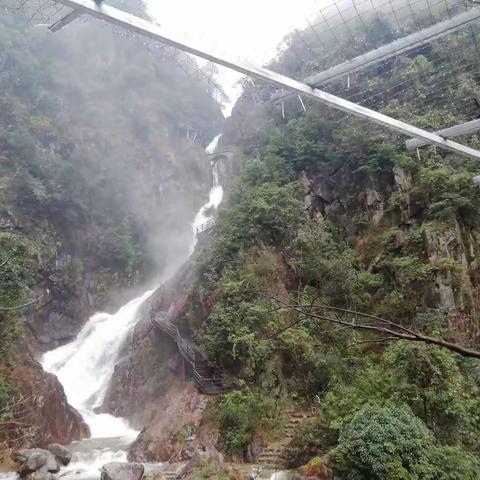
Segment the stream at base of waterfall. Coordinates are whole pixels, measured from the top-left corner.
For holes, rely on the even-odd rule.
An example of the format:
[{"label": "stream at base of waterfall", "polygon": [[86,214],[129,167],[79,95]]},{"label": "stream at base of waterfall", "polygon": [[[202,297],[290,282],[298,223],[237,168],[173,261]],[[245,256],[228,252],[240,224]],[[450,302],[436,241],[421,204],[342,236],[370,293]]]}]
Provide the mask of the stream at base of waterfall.
[{"label": "stream at base of waterfall", "polygon": [[[151,289],[130,301],[113,314],[103,313],[96,313],[87,322],[74,341],[44,354],[41,363],[45,370],[56,375],[63,386],[69,403],[78,410],[91,430],[91,437],[71,444],[69,448],[74,456],[71,464],[61,470],[59,476],[83,480],[100,479],[99,469],[105,464],[114,461],[127,461],[127,447],[134,441],[139,432],[131,428],[126,420],[104,413],[95,413],[96,408],[101,406],[105,395],[124,341],[133,330],[140,307],[151,295],[155,289]],[[211,162],[213,182],[208,203],[201,207],[192,224],[193,237],[190,246],[186,246],[186,256],[178,259],[178,268],[195,249],[197,231],[206,223],[211,220],[223,197],[223,189],[219,183],[218,164]],[[221,135],[217,135],[205,150],[209,154],[215,153]],[[0,479],[14,479],[16,474],[0,474]],[[154,466],[146,466],[147,471]]]}]

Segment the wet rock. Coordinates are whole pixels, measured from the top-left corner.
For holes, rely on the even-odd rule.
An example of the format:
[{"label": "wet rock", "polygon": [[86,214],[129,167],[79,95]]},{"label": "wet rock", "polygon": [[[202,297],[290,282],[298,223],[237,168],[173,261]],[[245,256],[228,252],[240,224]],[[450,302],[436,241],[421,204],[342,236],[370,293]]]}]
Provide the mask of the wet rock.
[{"label": "wet rock", "polygon": [[20,476],[25,476],[35,472],[48,473],[54,473],[58,472],[60,468],[54,455],[47,450],[36,448],[31,449],[22,449],[16,452],[13,457],[14,461],[20,464],[20,466],[17,470]]},{"label": "wet rock", "polygon": [[36,430],[32,443],[43,445],[47,445],[52,443],[67,444],[75,440],[79,440],[90,435],[89,429],[79,413],[68,403],[64,390],[56,376],[44,371],[39,363],[32,359],[26,361],[20,366],[16,368],[15,373],[19,381],[20,390],[23,396],[29,400],[25,402],[24,407]]},{"label": "wet rock", "polygon": [[188,441],[188,451],[183,456],[183,460],[196,452],[211,449],[216,443],[215,435],[210,435],[205,431],[200,431],[199,427],[207,404],[207,397],[199,392],[194,385],[178,381],[170,388],[165,396],[158,401],[157,406],[158,412],[141,432],[129,448],[129,460],[141,462],[153,462],[173,460],[180,454],[177,444],[179,434],[184,434],[188,425],[193,428],[194,439]]},{"label": "wet rock", "polygon": [[28,475],[28,480],[55,480],[56,476],[51,473],[47,472],[44,472],[38,471]]},{"label": "wet rock", "polygon": [[58,461],[60,463],[65,466],[69,464],[71,460],[72,456],[71,452],[65,447],[64,446],[57,443],[52,443],[47,446],[48,451],[50,451],[55,457]]},{"label": "wet rock", "polygon": [[101,472],[101,480],[141,480],[144,474],[144,466],[139,463],[117,462],[110,462],[102,467]]}]

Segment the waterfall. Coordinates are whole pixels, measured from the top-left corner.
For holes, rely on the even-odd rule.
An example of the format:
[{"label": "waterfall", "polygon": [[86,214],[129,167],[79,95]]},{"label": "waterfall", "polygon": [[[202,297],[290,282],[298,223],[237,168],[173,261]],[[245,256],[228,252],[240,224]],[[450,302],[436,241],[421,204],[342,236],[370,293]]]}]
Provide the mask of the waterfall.
[{"label": "waterfall", "polygon": [[88,321],[82,329],[75,340],[43,355],[42,364],[44,370],[55,374],[63,386],[70,404],[79,411],[90,428],[92,438],[127,437],[134,439],[137,432],[129,428],[127,424],[123,419],[107,414],[96,414],[94,409],[102,405],[121,347],[127,335],[135,324],[139,307],[154,291],[150,290],[139,297],[132,300],[118,310],[115,314],[101,313],[94,314]]},{"label": "waterfall", "polygon": [[[200,228],[210,220],[212,220],[216,209],[218,208],[223,198],[223,188],[219,183],[218,162],[211,160],[212,178],[213,180],[212,187],[209,193],[209,201],[203,206],[199,210],[192,224],[193,236],[193,241],[190,247],[190,255],[194,251],[197,241],[197,233]],[[211,154],[215,153],[217,146],[222,134],[218,134],[206,148],[206,154]]]},{"label": "waterfall", "polygon": [[[98,478],[98,470],[102,465],[111,461],[125,461],[127,456],[127,447],[135,438],[138,432],[131,428],[124,419],[107,414],[96,413],[96,408],[102,405],[116,363],[124,341],[135,326],[139,309],[155,290],[149,290],[121,307],[115,314],[97,313],[92,316],[72,342],[44,354],[41,362],[44,369],[56,375],[63,386],[69,403],[80,412],[91,431],[91,438],[70,445],[77,458],[68,468],[65,474],[72,477],[84,479]],[[215,210],[222,200],[223,190],[219,184],[218,167],[212,161],[212,171],[213,183],[207,204],[201,207],[192,224],[193,236],[190,248],[190,254],[195,249],[197,228],[212,218]],[[205,150],[209,154],[214,153],[221,135],[217,135]]]}]

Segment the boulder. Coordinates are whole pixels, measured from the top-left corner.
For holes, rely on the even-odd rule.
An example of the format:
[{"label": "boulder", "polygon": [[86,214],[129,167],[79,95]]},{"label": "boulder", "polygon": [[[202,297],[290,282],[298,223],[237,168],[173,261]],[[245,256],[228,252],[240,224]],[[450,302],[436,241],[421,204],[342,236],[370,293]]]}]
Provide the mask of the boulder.
[{"label": "boulder", "polygon": [[47,450],[36,448],[31,449],[22,449],[16,452],[13,457],[14,461],[21,464],[17,472],[22,476],[25,476],[34,472],[51,473],[55,473],[59,471],[59,466],[54,455]]},{"label": "boulder", "polygon": [[101,467],[101,480],[141,480],[144,474],[144,466],[139,463],[117,462],[111,462]]},{"label": "boulder", "polygon": [[71,452],[65,447],[64,446],[57,443],[52,443],[47,446],[48,451],[53,454],[58,461],[60,463],[65,466],[69,464],[71,460],[72,456]]}]

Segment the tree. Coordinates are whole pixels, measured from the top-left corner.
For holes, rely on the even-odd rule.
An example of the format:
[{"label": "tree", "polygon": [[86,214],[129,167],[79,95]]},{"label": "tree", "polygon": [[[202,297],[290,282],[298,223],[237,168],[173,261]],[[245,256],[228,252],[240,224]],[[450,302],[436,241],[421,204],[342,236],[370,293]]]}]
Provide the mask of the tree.
[{"label": "tree", "polygon": [[360,410],[353,419],[342,431],[334,454],[335,460],[335,468],[345,480],[415,480],[414,472],[417,465],[425,460],[429,447],[433,441],[433,436],[421,420],[415,417],[409,408],[405,406],[395,407],[391,406],[379,407],[375,405],[369,405]]}]

